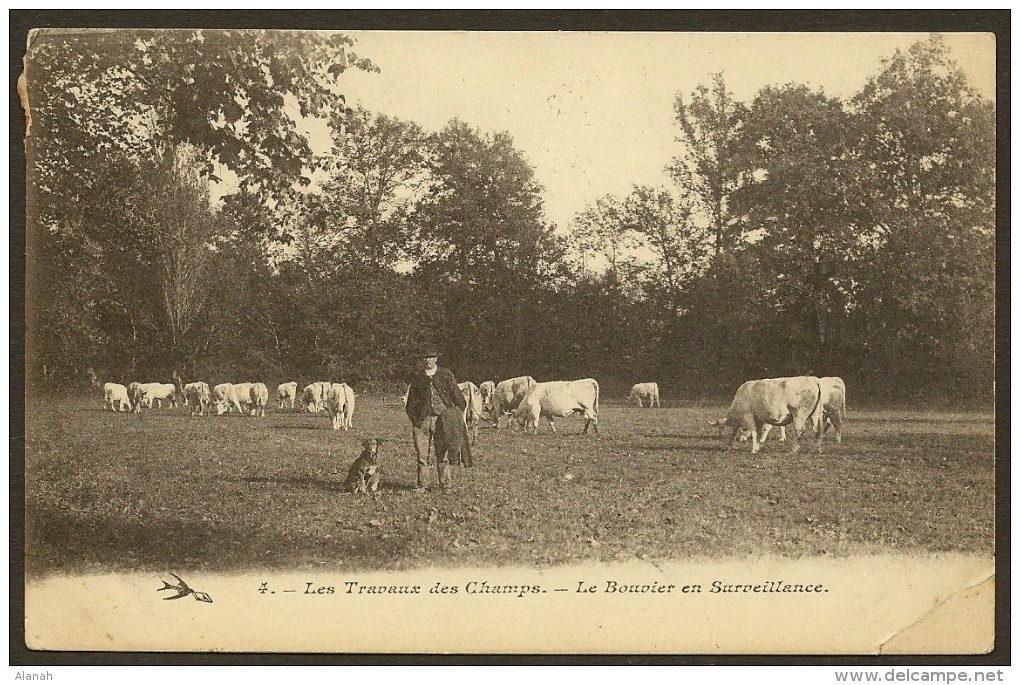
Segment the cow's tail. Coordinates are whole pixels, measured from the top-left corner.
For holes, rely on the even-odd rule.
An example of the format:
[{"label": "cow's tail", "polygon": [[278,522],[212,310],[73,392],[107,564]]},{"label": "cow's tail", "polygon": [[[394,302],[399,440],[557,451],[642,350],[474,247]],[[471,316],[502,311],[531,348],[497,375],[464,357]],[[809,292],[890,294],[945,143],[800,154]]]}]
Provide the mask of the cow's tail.
[{"label": "cow's tail", "polygon": [[809,415],[813,423],[813,427],[817,432],[823,429],[822,423],[824,419],[820,414],[822,393],[820,383],[820,382],[816,377],[816,383],[817,391],[815,407]]},{"label": "cow's tail", "polygon": [[594,404],[593,408],[597,424],[597,419],[599,411],[599,385],[597,381],[593,379],[594,389],[595,389]]}]

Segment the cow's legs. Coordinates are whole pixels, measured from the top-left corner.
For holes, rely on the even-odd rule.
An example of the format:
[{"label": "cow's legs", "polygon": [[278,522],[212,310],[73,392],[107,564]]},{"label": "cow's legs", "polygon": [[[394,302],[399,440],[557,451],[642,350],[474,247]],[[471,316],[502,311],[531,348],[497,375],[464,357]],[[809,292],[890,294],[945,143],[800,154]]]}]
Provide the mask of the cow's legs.
[{"label": "cow's legs", "polygon": [[733,449],[735,447],[737,440],[742,424],[739,423],[733,427],[732,430],[729,442],[727,446],[727,450]]},{"label": "cow's legs", "polygon": [[[752,444],[752,454],[759,453],[765,433],[765,426],[764,422],[754,417],[753,422],[753,426],[751,430]],[[759,439],[759,435],[763,436],[761,441]]]},{"label": "cow's legs", "polygon": [[817,411],[812,415],[807,417],[815,437],[815,444],[819,455],[822,451],[823,443],[823,435],[825,427],[825,417],[822,408],[818,407]]},{"label": "cow's legs", "polygon": [[766,440],[773,427],[772,424],[764,424],[760,432],[759,442],[763,444]]},{"label": "cow's legs", "polygon": [[[825,417],[829,419],[835,431],[836,441],[837,443],[841,443],[842,431],[842,412],[838,410],[831,414],[826,414]],[[828,423],[824,423],[824,430],[828,429]]]},{"label": "cow's legs", "polygon": [[804,431],[806,422],[798,416],[795,416],[792,423],[793,427],[793,445],[791,449],[791,453],[797,453],[800,449],[800,439]]},{"label": "cow's legs", "polygon": [[808,428],[812,428],[815,435],[817,448],[821,452],[821,445],[822,425],[812,416],[803,417],[799,414],[795,414],[792,421],[794,437],[793,437],[794,443],[790,453],[797,453],[800,449],[800,440],[805,434]]}]

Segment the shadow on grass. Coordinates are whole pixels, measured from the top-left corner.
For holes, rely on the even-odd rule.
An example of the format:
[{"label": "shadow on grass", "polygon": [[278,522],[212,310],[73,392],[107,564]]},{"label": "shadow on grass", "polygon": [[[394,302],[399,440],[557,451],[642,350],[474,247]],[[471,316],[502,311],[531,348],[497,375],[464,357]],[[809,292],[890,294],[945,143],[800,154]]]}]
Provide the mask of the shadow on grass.
[{"label": "shadow on grass", "polygon": [[334,494],[338,494],[344,492],[342,477],[327,480],[305,476],[274,477],[254,476],[245,476],[230,480],[252,484],[258,483],[260,484],[281,485],[300,488],[308,488]]},{"label": "shadow on grass", "polygon": [[278,530],[263,531],[257,526],[190,520],[186,522],[163,520],[132,521],[117,517],[84,518],[67,512],[46,512],[27,522],[28,535],[34,542],[26,547],[25,570],[28,577],[41,577],[50,573],[141,572],[163,573],[172,569],[181,574],[198,570],[215,572],[256,568],[280,569],[292,568],[306,560],[342,556],[348,568],[390,569],[394,560],[407,556],[406,542],[401,535],[382,541],[372,526],[350,531],[344,535],[344,548],[330,551],[328,542],[313,536],[288,534]]},{"label": "shadow on grass", "polygon": [[[234,479],[235,482],[242,482],[252,484],[280,485],[292,487],[313,489],[332,494],[350,494],[344,483],[344,478],[338,474],[337,479],[325,479],[306,476],[271,477],[265,476],[246,476]],[[409,492],[415,490],[416,486],[410,483],[383,479],[379,486],[379,491],[400,492]]]},{"label": "shadow on grass", "polygon": [[635,449],[642,451],[657,452],[671,452],[682,453],[691,452],[712,453],[725,454],[727,450],[724,445],[715,444],[701,445],[680,444],[674,445],[665,444],[661,445],[641,445]]},{"label": "shadow on grass", "polygon": [[[250,546],[249,539],[255,536],[249,531],[241,532],[233,528],[206,522],[189,521],[187,525],[158,525],[164,522],[132,521],[110,517],[87,518],[64,512],[44,512],[26,522],[27,533],[36,543],[26,547],[25,570],[29,576],[56,571],[86,572],[96,567],[118,571],[165,570],[169,568],[226,568],[237,564],[231,550],[225,547],[224,540],[243,541],[236,549],[242,551]],[[259,545],[271,554],[275,546]]]},{"label": "shadow on grass", "polygon": [[388,481],[384,480],[380,483],[379,490],[381,491],[404,492],[410,492],[416,490],[416,485],[409,483]]},{"label": "shadow on grass", "polygon": [[936,417],[898,416],[889,417],[885,416],[864,416],[862,412],[861,420],[871,424],[932,424],[936,425],[945,424],[993,424],[994,420],[989,414],[978,414],[971,416],[942,416]]}]

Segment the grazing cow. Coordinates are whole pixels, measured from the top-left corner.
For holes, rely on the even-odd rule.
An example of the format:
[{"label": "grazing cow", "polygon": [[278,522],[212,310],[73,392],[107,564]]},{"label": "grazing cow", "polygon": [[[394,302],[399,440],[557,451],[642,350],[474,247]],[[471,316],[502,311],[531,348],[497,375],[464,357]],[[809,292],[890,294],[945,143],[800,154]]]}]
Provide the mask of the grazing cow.
[{"label": "grazing cow", "polygon": [[[531,376],[522,376],[502,381],[495,386],[490,403],[487,409],[489,418],[493,421],[493,426],[498,429],[500,419],[503,415],[514,413],[529,390],[537,384]],[[508,419],[507,428],[509,428],[512,420]]]},{"label": "grazing cow", "polygon": [[144,398],[144,394],[140,383],[136,382],[131,382],[127,388],[129,401],[134,413],[140,413],[141,404]]},{"label": "grazing cow", "polygon": [[595,379],[588,378],[574,381],[557,381],[538,383],[529,390],[514,413],[519,425],[527,432],[529,427],[537,434],[540,416],[546,416],[554,433],[556,432],[554,418],[569,416],[577,412],[584,416],[585,422],[583,433],[587,433],[590,425],[598,433],[598,420],[599,386]]},{"label": "grazing cow", "polygon": [[753,453],[759,453],[761,437],[765,425],[785,426],[792,424],[794,429],[794,444],[791,452],[799,451],[799,439],[808,427],[818,432],[821,414],[820,407],[821,390],[818,378],[811,376],[767,379],[744,382],[737,391],[726,416],[709,424],[721,429],[725,427],[732,429],[728,447],[733,447],[742,428],[751,433]]},{"label": "grazing cow", "polygon": [[265,417],[265,410],[268,402],[269,394],[267,386],[260,382],[252,383],[249,394],[251,406],[251,415]]},{"label": "grazing cow", "polygon": [[[820,428],[822,437],[831,424],[835,430],[837,444],[842,442],[842,426],[845,419],[845,385],[842,379],[838,377],[824,377],[819,379],[822,413]],[[762,432],[760,442],[764,443],[772,428],[771,424],[766,424]],[[740,440],[745,441],[750,438],[750,432],[740,429]],[[780,426],[780,443],[786,440],[785,426]]]},{"label": "grazing cow", "polygon": [[821,433],[824,434],[830,422],[834,429],[837,443],[842,443],[842,427],[846,417],[846,393],[844,381],[838,377],[824,377],[819,379],[821,394],[821,404],[823,412],[821,423]]},{"label": "grazing cow", "polygon": [[206,409],[210,404],[211,396],[210,389],[207,383],[203,382],[193,382],[183,386],[184,405],[192,407],[192,415],[203,415]]},{"label": "grazing cow", "polygon": [[347,396],[345,385],[340,383],[335,383],[330,386],[326,397],[325,406],[330,415],[332,427],[334,431],[338,431],[342,429],[348,430],[345,419],[347,410]]},{"label": "grazing cow", "polygon": [[247,382],[238,384],[224,383],[213,387],[213,397],[217,415],[221,415],[235,409],[242,415],[248,413],[248,409],[251,402],[251,392],[252,384]]},{"label": "grazing cow", "polygon": [[296,401],[297,386],[297,382],[287,382],[279,385],[277,391],[280,409],[287,407],[293,409]]},{"label": "grazing cow", "polygon": [[458,385],[467,403],[464,410],[464,420],[470,436],[471,445],[476,443],[478,431],[478,425],[481,421],[484,404],[478,387],[469,381]]},{"label": "grazing cow", "polygon": [[330,389],[332,384],[328,382],[314,382],[305,387],[302,393],[302,402],[307,412],[312,413],[316,413],[325,410],[326,396]]},{"label": "grazing cow", "polygon": [[113,411],[130,411],[132,407],[128,392],[128,388],[121,384],[108,382],[103,385],[104,397],[104,408]]},{"label": "grazing cow", "polygon": [[223,413],[222,408],[228,406],[230,402],[232,383],[222,383],[212,387],[212,405],[215,405],[217,416]]},{"label": "grazing cow", "polygon": [[628,399],[630,401],[636,400],[639,407],[643,407],[642,401],[647,401],[649,409],[655,406],[661,407],[659,400],[659,391],[657,383],[653,382],[635,384],[631,389]]},{"label": "grazing cow", "polygon": [[478,387],[483,407],[486,408],[490,406],[492,396],[495,390],[495,383],[492,381],[483,381]]},{"label": "grazing cow", "polygon": [[177,405],[177,387],[171,383],[146,383],[140,384],[141,398],[141,402],[151,407],[154,402],[158,407],[162,408],[162,402],[166,399],[174,409]]},{"label": "grazing cow", "polygon": [[352,387],[343,382],[342,385],[345,391],[346,401],[346,409],[344,415],[345,430],[349,430],[353,428],[353,416],[355,405],[355,395]]}]

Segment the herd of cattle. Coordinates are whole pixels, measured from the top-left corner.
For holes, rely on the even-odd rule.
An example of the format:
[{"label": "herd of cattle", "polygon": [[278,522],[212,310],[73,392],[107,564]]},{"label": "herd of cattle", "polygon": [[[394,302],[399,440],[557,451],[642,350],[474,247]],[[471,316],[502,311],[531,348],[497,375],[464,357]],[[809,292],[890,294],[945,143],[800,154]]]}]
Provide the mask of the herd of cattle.
[{"label": "herd of cattle", "polygon": [[[785,426],[793,426],[793,451],[798,451],[800,438],[810,429],[820,449],[823,435],[830,425],[835,429],[836,442],[841,442],[846,412],[844,382],[837,377],[800,376],[747,381],[739,387],[725,416],[710,423],[722,433],[730,429],[730,448],[739,440],[752,440],[752,453],[757,453],[772,427],[780,426],[782,441],[786,436]],[[545,416],[555,434],[554,419],[579,414],[585,419],[583,434],[591,427],[598,434],[599,384],[595,379],[537,382],[531,376],[521,376],[496,383],[487,380],[479,385],[469,382],[459,384],[466,401],[464,418],[472,444],[477,438],[479,424],[486,421],[499,429],[502,417],[508,417],[506,428],[515,420],[525,433],[537,433],[540,419]],[[191,408],[194,416],[214,411],[218,416],[235,410],[240,414],[263,416],[270,396],[264,383],[224,383],[211,387],[203,381],[183,384],[175,372],[172,383],[104,383],[104,407],[112,411],[139,411],[167,402],[174,408],[180,403]],[[310,413],[329,412],[333,430],[351,430],[356,396],[347,383],[314,382],[306,386],[300,394],[300,403]],[[657,383],[639,383],[632,387],[629,398],[640,406],[660,406]],[[294,408],[298,400],[297,382],[288,382],[277,386],[279,408]]]},{"label": "herd of cattle", "polygon": [[[264,417],[269,398],[268,387],[262,382],[222,383],[212,387],[203,381],[183,384],[175,372],[172,383],[132,383],[126,386],[110,382],[103,384],[104,408],[113,411],[132,411],[137,414],[144,408],[162,407],[164,401],[174,408],[180,404],[191,407],[193,416],[214,412],[218,415],[233,412]],[[333,430],[350,430],[353,426],[355,395],[353,389],[345,383],[316,382],[304,387],[301,398],[303,406],[310,412],[329,411]],[[294,408],[297,400],[297,382],[278,384],[277,395],[280,408]]]},{"label": "herd of cattle", "polygon": [[471,382],[458,384],[466,400],[465,419],[472,442],[476,439],[479,422],[488,420],[498,429],[504,416],[508,416],[507,429],[515,419],[525,432],[538,432],[538,424],[541,417],[546,417],[553,432],[556,432],[554,419],[579,414],[585,419],[584,434],[590,426],[598,433],[599,384],[596,380],[590,378],[572,381],[554,381],[539,383],[530,376],[521,376],[502,381],[497,384],[492,381],[486,381],[477,386]]}]

